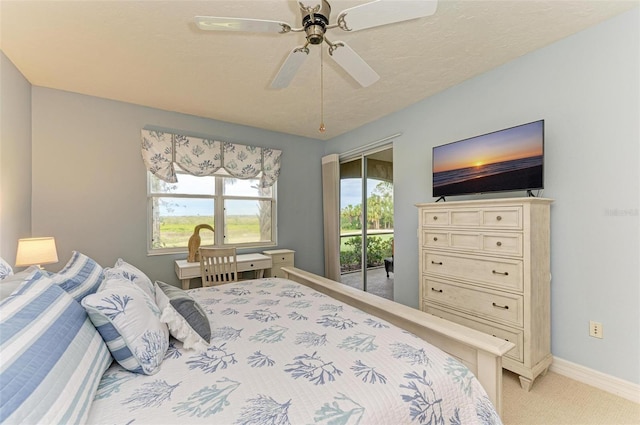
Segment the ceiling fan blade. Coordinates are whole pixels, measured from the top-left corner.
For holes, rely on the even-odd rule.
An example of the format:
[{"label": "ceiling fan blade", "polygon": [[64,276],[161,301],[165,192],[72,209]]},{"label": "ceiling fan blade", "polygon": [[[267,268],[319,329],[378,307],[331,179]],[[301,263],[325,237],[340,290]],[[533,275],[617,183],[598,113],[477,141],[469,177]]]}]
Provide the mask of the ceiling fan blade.
[{"label": "ceiling fan blade", "polygon": [[287,32],[290,30],[290,26],[285,22],[265,20],[238,18],[202,16],[201,16],[195,16],[195,24],[202,30],[225,31],[265,32],[272,32],[276,33]]},{"label": "ceiling fan blade", "polygon": [[437,0],[378,0],[367,3],[343,10],[338,17],[338,22],[343,21],[339,26],[344,30],[351,31],[356,31],[369,28],[404,21],[429,16],[435,13],[437,6]]},{"label": "ceiling fan blade", "polygon": [[341,41],[337,41],[329,49],[329,54],[334,60],[336,62],[363,87],[367,87],[376,82],[380,77],[356,52],[345,43]]},{"label": "ceiling fan blade", "polygon": [[290,52],[290,53],[278,72],[271,84],[271,88],[276,89],[286,88],[290,83],[304,61],[307,57],[309,52],[308,48],[297,48]]}]

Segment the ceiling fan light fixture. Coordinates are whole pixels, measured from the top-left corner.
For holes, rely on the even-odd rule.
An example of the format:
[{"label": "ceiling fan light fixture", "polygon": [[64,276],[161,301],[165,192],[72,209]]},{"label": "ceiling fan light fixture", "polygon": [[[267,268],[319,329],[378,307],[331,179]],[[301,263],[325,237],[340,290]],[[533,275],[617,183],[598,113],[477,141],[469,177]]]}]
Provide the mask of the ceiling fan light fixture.
[{"label": "ceiling fan light fixture", "polygon": [[322,3],[312,8],[307,6],[300,2],[299,3],[302,15],[302,22],[306,35],[307,42],[310,44],[315,45],[321,44],[324,40],[324,35],[329,24],[329,19],[331,11],[331,7],[326,0],[323,0]]},{"label": "ceiling fan light fixture", "polygon": [[316,45],[320,44],[324,41],[325,27],[318,25],[311,25],[307,27],[306,26],[305,31],[307,35],[306,38],[309,44]]}]

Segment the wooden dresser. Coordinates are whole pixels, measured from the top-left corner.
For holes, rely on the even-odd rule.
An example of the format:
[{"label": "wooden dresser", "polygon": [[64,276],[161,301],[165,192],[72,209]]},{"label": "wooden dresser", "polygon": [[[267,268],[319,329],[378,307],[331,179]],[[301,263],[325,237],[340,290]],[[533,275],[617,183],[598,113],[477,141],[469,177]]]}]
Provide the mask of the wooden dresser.
[{"label": "wooden dresser", "polygon": [[271,250],[263,251],[263,255],[264,254],[272,258],[272,265],[271,269],[267,270],[264,277],[284,277],[285,273],[282,271],[282,267],[294,267],[294,261],[295,251],[288,249],[277,249],[275,250]]},{"label": "wooden dresser", "polygon": [[522,198],[463,201],[419,204],[420,290],[420,308],[424,311],[512,342],[517,345],[503,357],[503,367],[518,374],[522,387],[528,391],[536,377],[546,372],[552,361],[550,349],[550,205],[553,200],[529,197]]}]

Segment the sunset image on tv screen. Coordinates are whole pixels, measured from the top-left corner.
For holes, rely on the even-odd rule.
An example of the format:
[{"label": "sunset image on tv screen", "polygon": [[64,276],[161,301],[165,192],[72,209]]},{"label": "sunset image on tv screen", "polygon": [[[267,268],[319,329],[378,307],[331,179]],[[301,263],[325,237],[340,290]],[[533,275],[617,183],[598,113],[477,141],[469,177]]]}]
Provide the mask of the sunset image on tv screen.
[{"label": "sunset image on tv screen", "polygon": [[538,189],[543,187],[543,167],[544,121],[542,120],[436,147],[433,150],[433,196],[439,196],[513,190]]}]

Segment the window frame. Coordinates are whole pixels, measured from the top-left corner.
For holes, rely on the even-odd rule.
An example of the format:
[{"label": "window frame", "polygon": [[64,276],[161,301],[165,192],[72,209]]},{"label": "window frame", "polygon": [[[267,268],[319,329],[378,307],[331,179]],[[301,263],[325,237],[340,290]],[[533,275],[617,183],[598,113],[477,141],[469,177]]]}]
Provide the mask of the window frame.
[{"label": "window frame", "polygon": [[[153,198],[175,198],[214,199],[214,220],[215,224],[214,239],[214,247],[234,247],[238,249],[265,248],[277,246],[277,182],[271,186],[271,197],[250,196],[242,195],[224,194],[224,179],[228,178],[242,180],[231,175],[222,168],[210,177],[214,177],[214,195],[206,195],[175,193],[166,193],[152,192],[152,179],[156,178],[152,173],[147,171],[147,239],[146,243],[148,256],[179,254],[188,254],[187,240],[184,247],[153,248]],[[225,223],[224,206],[226,200],[253,201],[271,201],[271,240],[260,242],[252,242],[229,244],[225,244]],[[176,169],[177,178],[188,173]],[[260,179],[260,174],[252,179]],[[224,231],[216,231],[221,228]]]}]

